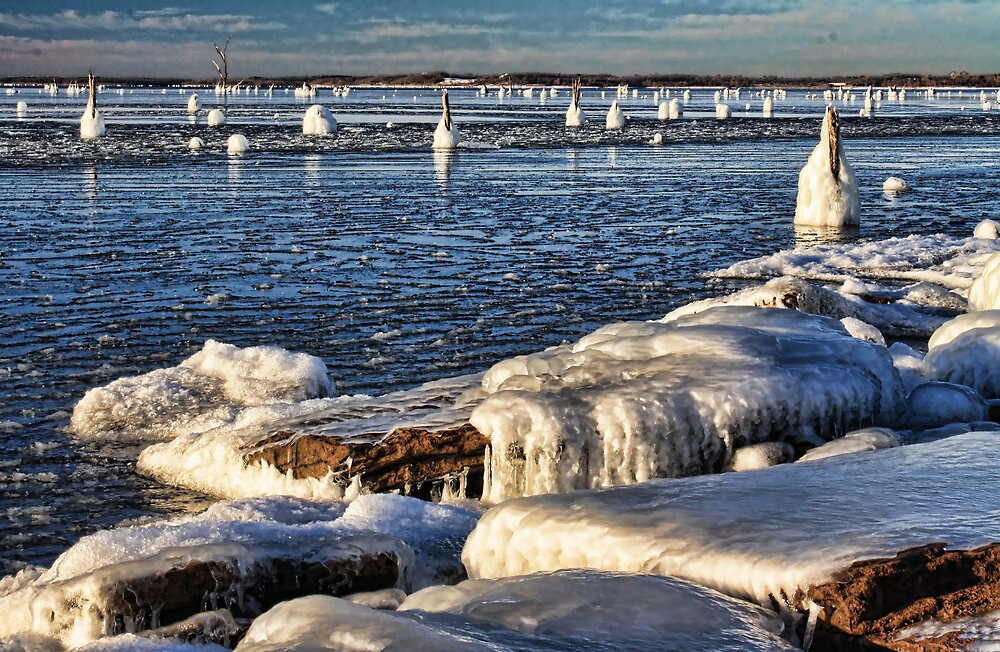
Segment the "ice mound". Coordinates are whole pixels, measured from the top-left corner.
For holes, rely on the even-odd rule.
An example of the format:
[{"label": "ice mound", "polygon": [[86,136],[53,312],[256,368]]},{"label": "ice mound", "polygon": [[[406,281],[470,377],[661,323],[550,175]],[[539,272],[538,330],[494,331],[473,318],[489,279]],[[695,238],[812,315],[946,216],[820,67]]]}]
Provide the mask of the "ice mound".
[{"label": "ice mound", "polygon": [[280,600],[315,592],[345,592],[357,584],[369,589],[395,586],[409,591],[456,578],[462,572],[459,557],[462,544],[480,516],[477,512],[391,495],[369,496],[348,506],[342,503],[315,503],[286,498],[261,499],[218,504],[204,513],[151,524],[103,531],[83,538],[55,561],[51,568],[30,579],[13,585],[0,599],[0,637],[29,631],[55,637],[66,644],[77,645],[105,636],[156,628],[185,618],[208,606],[222,605],[236,613],[255,615]]},{"label": "ice mound", "polygon": [[831,580],[834,573],[860,559],[891,556],[904,549],[932,542],[946,542],[950,548],[970,548],[1000,540],[1000,519],[983,517],[995,513],[1000,476],[995,469],[996,433],[970,433],[931,443],[900,447],[803,464],[780,465],[765,471],[658,480],[635,486],[515,499],[494,507],[483,516],[466,543],[462,556],[471,578],[490,578],[569,568],[584,568],[665,575],[686,579],[729,595],[770,607],[772,596],[779,605],[803,608],[797,601],[800,589]]},{"label": "ice mound", "polygon": [[227,121],[225,113],[219,109],[213,109],[209,111],[207,118],[207,124],[210,126],[220,126],[225,125]]},{"label": "ice mound", "polygon": [[499,648],[518,650],[600,650],[605,651],[659,649],[692,651],[783,650],[796,649],[779,637],[783,624],[773,613],[678,579],[577,570],[485,581],[467,581],[455,587],[434,587],[410,596],[397,612],[376,612],[333,598],[316,596],[281,605],[256,620],[238,650],[246,652],[279,648],[291,650],[341,649],[350,641],[351,649],[466,650],[494,650]]},{"label": "ice mound", "polygon": [[167,439],[189,432],[206,430],[232,421],[245,408],[270,404],[300,401],[329,395],[334,390],[325,365],[319,358],[270,346],[240,348],[209,339],[201,350],[175,367],[157,370],[138,376],[118,379],[107,385],[88,391],[75,407],[71,420],[71,430],[80,437],[110,437],[144,439]]},{"label": "ice mound", "polygon": [[974,238],[995,239],[1000,238],[1000,224],[994,220],[990,219],[984,219],[974,228]]},{"label": "ice mound", "polygon": [[737,449],[732,457],[731,470],[736,471],[745,471],[766,468],[791,461],[794,457],[795,451],[791,445],[785,442],[762,442]]},{"label": "ice mound", "polygon": [[925,382],[914,387],[908,396],[905,423],[912,427],[929,428],[942,426],[952,423],[980,422],[989,420],[989,408],[985,400],[974,390],[966,386],[945,382]]},{"label": "ice mound", "polygon": [[878,450],[900,446],[902,442],[895,432],[886,428],[871,427],[848,433],[844,436],[807,451],[797,462],[805,462],[861,452]]},{"label": "ice mound", "polygon": [[910,187],[903,178],[893,176],[889,176],[883,183],[882,187],[884,192],[889,193],[901,193],[910,190]]},{"label": "ice mound", "polygon": [[952,326],[947,324],[942,328],[946,329],[930,348],[923,361],[924,376],[929,380],[943,381],[968,386],[987,399],[1000,398],[1000,326],[977,326],[981,324],[987,324],[997,318],[997,311],[990,311],[986,319],[976,319],[974,313],[960,323]]},{"label": "ice mound", "polygon": [[932,334],[928,341],[928,349],[945,345],[968,331],[981,328],[987,329],[1000,327],[1000,310],[983,310],[957,316],[943,324]]},{"label": "ice mound", "polygon": [[769,280],[762,286],[744,289],[727,296],[702,300],[685,305],[673,311],[659,321],[667,322],[685,314],[693,314],[717,305],[739,305],[793,309],[840,319],[854,336],[884,344],[883,332],[896,337],[910,337],[927,336],[948,319],[936,313],[945,310],[964,310],[965,306],[960,298],[938,287],[923,282],[899,291],[882,291],[868,290],[864,296],[877,296],[879,302],[870,302],[845,288],[839,291],[789,276]]},{"label": "ice mound", "polygon": [[249,149],[249,143],[245,135],[237,133],[230,136],[227,141],[227,153],[231,155],[236,155],[246,153]]},{"label": "ice mound", "polygon": [[985,261],[982,271],[972,284],[969,290],[969,311],[990,310],[1000,308],[1000,253],[991,256]]},{"label": "ice mound", "polygon": [[794,223],[798,225],[829,227],[857,226],[860,221],[860,204],[859,193],[853,170],[846,159],[839,135],[840,125],[836,110],[828,106],[821,127],[820,142],[814,149],[799,176]]},{"label": "ice mound", "polygon": [[303,117],[302,130],[303,134],[308,135],[317,135],[336,134],[338,127],[337,122],[328,108],[318,104],[314,104],[308,108]]},{"label": "ice mound", "polygon": [[724,270],[712,272],[711,276],[716,278],[763,279],[786,276],[822,281],[843,283],[855,279],[868,279],[892,282],[928,282],[951,290],[966,290],[981,273],[986,259],[991,255],[1000,251],[1000,240],[977,238],[961,238],[940,234],[930,235],[915,235],[869,242],[825,245],[782,251],[766,256],[737,263]]},{"label": "ice mound", "polygon": [[851,337],[838,321],[790,310],[721,306],[666,322],[634,322],[607,325],[575,343],[497,363],[482,379],[486,398],[473,410],[469,422],[492,441],[487,449],[484,500],[498,502],[510,497],[643,482],[649,479],[717,472],[728,466],[735,448],[768,440],[780,440],[806,430],[826,440],[873,423],[892,423],[903,404],[903,384],[885,348]]}]

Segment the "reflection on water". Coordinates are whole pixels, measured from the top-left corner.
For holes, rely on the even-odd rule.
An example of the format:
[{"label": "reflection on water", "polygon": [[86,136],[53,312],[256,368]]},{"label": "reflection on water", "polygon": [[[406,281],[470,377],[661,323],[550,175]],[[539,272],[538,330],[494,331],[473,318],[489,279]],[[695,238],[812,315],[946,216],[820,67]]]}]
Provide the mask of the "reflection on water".
[{"label": "reflection on water", "polygon": [[84,193],[88,200],[96,200],[98,196],[98,174],[96,166],[89,166],[84,168],[83,172],[84,182]]},{"label": "reflection on water", "polygon": [[831,245],[857,241],[861,229],[855,226],[839,228],[835,227],[824,227],[800,225],[796,224],[794,228],[794,239],[795,247],[799,249],[820,245]]},{"label": "reflection on water", "polygon": [[435,177],[442,194],[448,195],[448,184],[452,165],[455,154],[453,150],[449,149],[434,149],[433,154]]},{"label": "reflection on water", "polygon": [[579,172],[580,168],[579,159],[580,158],[578,150],[572,148],[567,150],[566,156],[567,160],[567,169],[571,172]]}]

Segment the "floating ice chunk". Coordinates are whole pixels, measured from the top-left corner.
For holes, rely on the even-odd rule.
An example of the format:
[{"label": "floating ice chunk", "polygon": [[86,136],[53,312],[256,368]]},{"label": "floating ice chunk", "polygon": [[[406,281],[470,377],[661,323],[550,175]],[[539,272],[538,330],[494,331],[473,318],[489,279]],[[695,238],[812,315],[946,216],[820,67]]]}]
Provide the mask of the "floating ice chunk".
[{"label": "floating ice chunk", "polygon": [[984,219],[975,228],[974,233],[974,237],[978,238],[993,239],[1000,238],[1000,223],[997,222],[991,219]]},{"label": "floating ice chunk", "polygon": [[271,650],[340,649],[349,642],[351,649],[440,649],[585,650],[605,651],[641,649],[699,650],[795,650],[778,636],[783,626],[775,614],[681,580],[640,575],[609,574],[591,571],[565,571],[489,581],[469,581],[454,587],[435,587],[409,597],[398,612],[367,612],[342,600],[316,596],[281,605],[256,620],[239,648],[240,652]]},{"label": "floating ice chunk", "polygon": [[303,135],[317,135],[336,134],[338,127],[336,120],[328,108],[318,104],[314,104],[307,109],[304,116],[302,126]]},{"label": "floating ice chunk", "polygon": [[764,471],[654,481],[635,486],[515,499],[494,507],[483,516],[465,545],[463,560],[471,578],[498,577],[567,568],[587,568],[675,576],[769,607],[771,600],[797,608],[797,592],[831,579],[834,573],[861,559],[891,556],[904,549],[933,542],[945,542],[952,548],[969,548],[1000,540],[1000,520],[981,517],[995,511],[1000,482],[995,466],[996,434],[971,433],[933,443],[899,447],[806,464],[780,465]]},{"label": "floating ice chunk", "polygon": [[958,422],[975,422],[989,420],[989,410],[986,401],[977,393],[967,386],[944,382],[927,382],[916,386],[908,395],[905,422],[912,427],[931,428]]},{"label": "floating ice chunk", "polygon": [[910,189],[909,185],[901,177],[889,176],[883,183],[883,191],[887,193],[897,193],[904,192]]},{"label": "floating ice chunk", "polygon": [[881,332],[875,327],[859,319],[852,317],[845,317],[840,320],[850,334],[854,337],[884,346],[886,345],[885,339]]},{"label": "floating ice chunk", "polygon": [[230,136],[227,142],[227,153],[231,155],[236,155],[246,153],[249,148],[249,144],[247,138],[242,134],[237,133]]},{"label": "floating ice chunk", "polygon": [[324,363],[315,357],[270,346],[239,348],[209,339],[200,351],[175,367],[156,370],[143,375],[119,379],[103,387],[90,390],[75,407],[71,419],[71,428],[78,436],[93,437],[114,435],[137,438],[169,438],[184,432],[210,429],[233,420],[241,408],[327,396],[334,390]]},{"label": "floating ice chunk", "polygon": [[797,461],[802,462],[813,461],[841,455],[878,450],[900,446],[902,442],[893,431],[886,428],[871,427],[849,433],[838,439],[833,440],[807,452]]},{"label": "floating ice chunk", "polygon": [[489,439],[484,499],[495,502],[515,496],[642,482],[655,477],[691,475],[722,470],[737,446],[780,439],[807,425],[815,425],[823,439],[874,422],[892,422],[903,403],[902,383],[886,349],[851,337],[835,320],[788,310],[723,306],[675,319],[669,323],[645,322],[614,324],[601,328],[576,343],[498,363],[483,378],[483,388],[489,395],[473,411],[469,421]]},{"label": "floating ice chunk", "polygon": [[[969,386],[985,398],[1000,398],[1000,326],[972,328],[951,337],[943,336],[929,350],[923,362],[925,377],[930,380],[937,380]],[[966,319],[970,326],[975,321]]]},{"label": "floating ice chunk", "polygon": [[225,125],[227,121],[225,113],[219,109],[213,109],[208,113],[207,120],[207,124],[210,126],[220,126]]},{"label": "floating ice chunk", "polygon": [[969,311],[989,310],[1000,307],[1000,252],[986,259],[981,272],[972,284],[969,290]]},{"label": "floating ice chunk", "polygon": [[791,461],[794,457],[795,452],[793,447],[785,442],[764,442],[739,448],[734,453],[731,465],[731,471],[746,471],[766,468]]},{"label": "floating ice chunk", "polygon": [[860,205],[859,194],[853,171],[846,159],[839,135],[840,125],[836,110],[828,106],[821,127],[820,142],[815,148],[800,173],[794,223],[798,225],[840,227],[859,225]]}]

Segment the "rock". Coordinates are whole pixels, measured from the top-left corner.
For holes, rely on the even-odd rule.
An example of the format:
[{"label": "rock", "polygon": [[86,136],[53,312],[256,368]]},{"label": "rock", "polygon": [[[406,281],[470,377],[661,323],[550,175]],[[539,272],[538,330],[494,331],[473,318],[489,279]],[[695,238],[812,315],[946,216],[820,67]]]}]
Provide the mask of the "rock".
[{"label": "rock", "polygon": [[941,544],[931,544],[902,551],[893,558],[859,561],[837,574],[832,581],[811,587],[805,597],[821,607],[811,650],[818,652],[829,650],[954,650],[961,636],[955,633],[934,639],[895,639],[907,627],[930,620],[950,622],[961,618],[983,614],[1000,609],[1000,543],[993,543],[978,549],[949,551]]},{"label": "rock", "polygon": [[155,629],[139,632],[138,637],[154,639],[173,639],[189,643],[207,644],[212,643],[231,648],[245,635],[252,621],[248,619],[236,619],[228,609],[219,609],[212,611],[200,613],[181,621]]},{"label": "rock", "polygon": [[284,431],[274,434],[258,443],[243,456],[248,464],[264,462],[296,478],[321,478],[332,472],[334,481],[346,487],[358,475],[362,489],[375,493],[394,491],[425,498],[440,494],[445,482],[454,483],[467,469],[465,496],[478,498],[482,492],[484,453],[488,440],[473,425],[464,425],[433,431],[421,428],[396,428],[389,435],[344,437]]}]

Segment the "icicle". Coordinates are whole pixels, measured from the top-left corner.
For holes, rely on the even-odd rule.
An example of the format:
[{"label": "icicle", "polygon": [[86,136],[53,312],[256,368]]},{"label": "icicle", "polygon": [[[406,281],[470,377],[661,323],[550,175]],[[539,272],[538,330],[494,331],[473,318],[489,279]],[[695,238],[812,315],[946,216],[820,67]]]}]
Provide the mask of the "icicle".
[{"label": "icicle", "polygon": [[813,639],[818,618],[823,609],[824,608],[819,605],[811,601],[809,603],[809,613],[803,640],[803,650],[808,652]]}]

